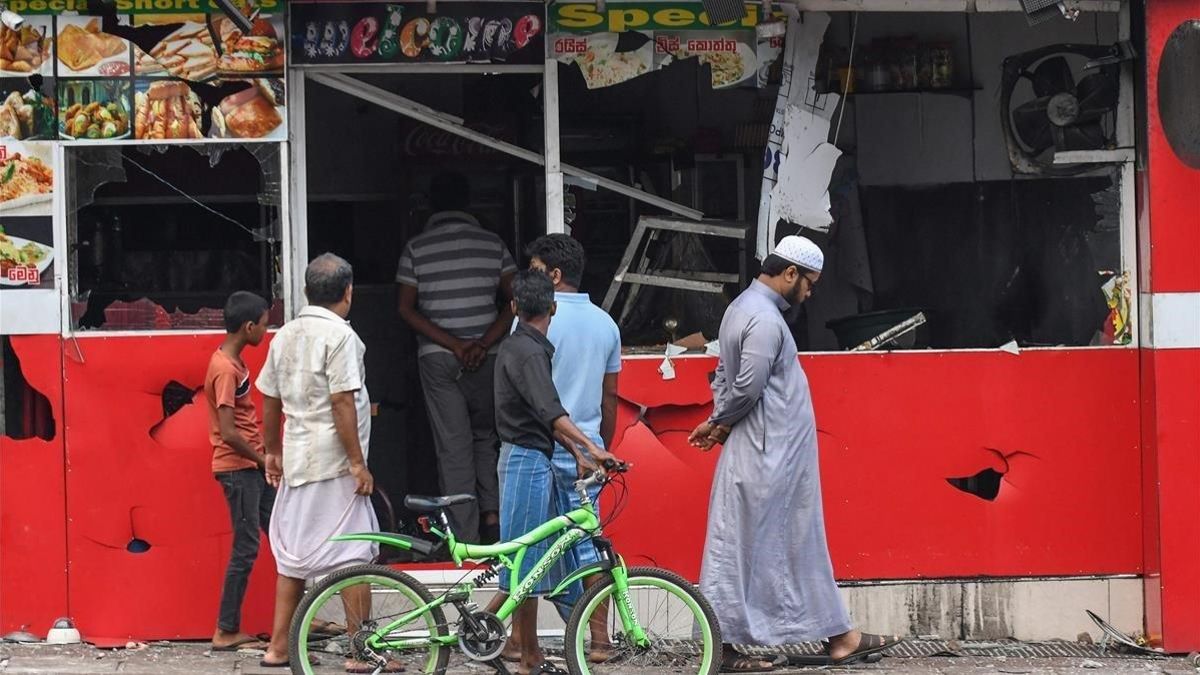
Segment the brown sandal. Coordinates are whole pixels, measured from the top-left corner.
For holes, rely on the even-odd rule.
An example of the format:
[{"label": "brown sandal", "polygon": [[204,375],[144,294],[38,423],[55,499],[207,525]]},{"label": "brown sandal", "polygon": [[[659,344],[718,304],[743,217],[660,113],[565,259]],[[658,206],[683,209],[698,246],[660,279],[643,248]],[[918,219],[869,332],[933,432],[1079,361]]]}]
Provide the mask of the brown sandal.
[{"label": "brown sandal", "polygon": [[862,632],[859,645],[855,650],[843,658],[835,660],[830,659],[830,665],[847,665],[857,663],[872,655],[881,653],[902,643],[903,639],[897,636],[881,636]]},{"label": "brown sandal", "polygon": [[776,669],[773,662],[757,658],[741,655],[731,655],[723,658],[720,668],[720,672],[727,673],[760,673],[771,672]]}]

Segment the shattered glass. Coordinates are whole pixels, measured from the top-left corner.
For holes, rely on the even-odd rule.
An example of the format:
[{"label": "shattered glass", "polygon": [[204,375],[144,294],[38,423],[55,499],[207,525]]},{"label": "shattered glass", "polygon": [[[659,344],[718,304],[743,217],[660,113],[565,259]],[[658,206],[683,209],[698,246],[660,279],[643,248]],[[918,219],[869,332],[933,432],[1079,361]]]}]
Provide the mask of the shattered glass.
[{"label": "shattered glass", "polygon": [[282,321],[282,285],[279,241],[282,233],[282,158],[279,144],[237,144],[142,145],[70,147],[66,151],[67,204],[72,325],[77,329],[148,330],[222,328],[221,309],[228,294],[238,289],[255,292],[272,301],[271,321],[276,325]]}]

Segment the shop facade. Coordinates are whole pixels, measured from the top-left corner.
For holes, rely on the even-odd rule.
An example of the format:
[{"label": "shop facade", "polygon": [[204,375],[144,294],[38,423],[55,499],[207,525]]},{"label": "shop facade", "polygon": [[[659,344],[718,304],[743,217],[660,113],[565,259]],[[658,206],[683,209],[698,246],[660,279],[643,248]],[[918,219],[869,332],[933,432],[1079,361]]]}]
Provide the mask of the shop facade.
[{"label": "shop facade", "polygon": [[[714,358],[704,353],[723,300],[743,279],[773,228],[767,214],[803,224],[840,256],[828,285],[831,304],[798,317],[797,337],[817,408],[831,552],[856,614],[873,630],[969,636],[1072,637],[1088,627],[1086,608],[1175,652],[1200,647],[1200,503],[1192,486],[1200,471],[1200,295],[1196,141],[1178,121],[1199,14],[1192,1],[1083,2],[1079,19],[1030,26],[1017,3],[800,2],[792,31],[822,29],[792,55],[759,2],[735,26],[709,26],[699,3],[541,2],[329,3],[296,1],[265,15],[287,64],[198,112],[152,114],[191,101],[178,81],[204,78],[210,43],[230,39],[219,13],[188,18],[165,53],[125,45],[125,56],[59,58],[66,25],[90,41],[89,16],[49,15],[34,21],[58,39],[48,57],[59,135],[75,121],[63,109],[112,94],[123,101],[128,139],[42,138],[0,143],[53,169],[50,190],[0,215],[10,236],[49,245],[52,262],[34,261],[39,283],[3,289],[5,434],[0,457],[0,633],[25,625],[41,634],[57,616],[72,616],[88,639],[203,638],[210,634],[229,541],[228,523],[208,467],[203,407],[192,402],[215,344],[223,294],[244,287],[273,299],[277,324],[303,306],[302,271],[310,256],[333,249],[356,265],[356,328],[367,342],[374,411],[371,464],[392,501],[437,487],[409,334],[395,315],[394,256],[427,215],[421,192],[430,175],[446,168],[469,173],[478,211],[515,253],[543,232],[571,231],[590,253],[586,290],[621,320],[626,346],[615,452],[633,462],[630,504],[609,530],[621,553],[697,577],[714,457],[687,446],[686,434],[707,415]],[[1129,41],[1137,57],[1113,62],[1117,85],[1103,151],[1051,145],[1048,152],[1093,152],[1084,171],[1018,176],[995,102],[1006,89],[1004,59],[1050,45],[1081,44],[1100,50]],[[908,347],[847,353],[824,323],[844,315],[910,310],[927,320]],[[785,137],[771,114],[789,107],[822,120],[817,141],[855,159],[851,181],[842,157],[793,163],[804,136]],[[764,151],[776,143],[766,173],[788,187],[806,165],[826,182],[811,201],[824,208],[759,199]],[[672,229],[647,253],[628,247],[645,217],[743,229],[736,243]],[[247,601],[247,631],[269,627],[271,569],[258,565]],[[681,508],[692,515],[686,526],[665,533],[653,525]],[[693,283],[655,286],[650,278],[662,267]],[[434,583],[448,574],[438,565],[413,566]],[[884,57],[912,53],[912,75]],[[137,28],[167,22],[134,14],[125,22]],[[778,95],[786,69],[799,99]],[[1071,57],[1075,85],[1089,74]],[[266,348],[247,354],[254,371]],[[955,64],[939,76],[934,61]]]}]

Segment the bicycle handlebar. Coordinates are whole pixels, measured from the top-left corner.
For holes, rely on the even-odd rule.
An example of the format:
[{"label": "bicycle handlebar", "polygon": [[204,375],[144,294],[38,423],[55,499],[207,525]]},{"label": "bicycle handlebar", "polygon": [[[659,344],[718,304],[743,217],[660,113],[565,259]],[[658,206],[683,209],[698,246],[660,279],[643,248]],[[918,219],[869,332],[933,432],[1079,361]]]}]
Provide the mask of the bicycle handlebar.
[{"label": "bicycle handlebar", "polygon": [[598,471],[594,471],[585,478],[576,481],[575,486],[577,490],[583,490],[592,486],[605,483],[611,480],[611,474],[620,473],[625,473],[632,467],[630,463],[607,460],[604,464],[605,473]]}]

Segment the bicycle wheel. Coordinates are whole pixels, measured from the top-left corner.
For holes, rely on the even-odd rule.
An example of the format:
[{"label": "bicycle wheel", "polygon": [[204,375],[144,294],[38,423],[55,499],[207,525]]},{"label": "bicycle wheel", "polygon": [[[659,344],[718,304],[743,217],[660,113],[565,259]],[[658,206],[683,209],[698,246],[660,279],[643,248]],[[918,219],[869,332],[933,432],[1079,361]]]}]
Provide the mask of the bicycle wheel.
[{"label": "bicycle wheel", "polygon": [[[450,646],[437,644],[410,649],[371,649],[366,640],[377,630],[432,601],[433,597],[422,584],[408,575],[385,566],[367,564],[344,569],[328,576],[305,594],[293,618],[289,633],[289,659],[294,674],[344,673],[346,659],[378,663],[380,659],[402,664],[407,673],[444,673],[450,656]],[[387,639],[411,641],[448,636],[449,630],[441,608],[434,608],[391,630]],[[317,659],[321,664],[314,666],[309,659]]]},{"label": "bicycle wheel", "polygon": [[[636,645],[627,635],[616,607],[615,582],[610,576],[588,589],[573,610],[565,632],[565,652],[569,671],[577,675],[625,672],[637,666],[668,670],[675,673],[717,674],[720,664],[721,640],[718,622],[710,605],[692,584],[673,572],[656,568],[638,567],[628,569],[629,603],[636,620],[650,641],[644,646]],[[612,646],[610,651],[612,658],[602,663],[591,663],[588,658],[592,651],[593,633],[600,639],[603,635]]]}]

